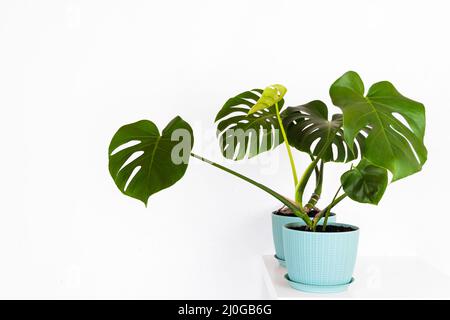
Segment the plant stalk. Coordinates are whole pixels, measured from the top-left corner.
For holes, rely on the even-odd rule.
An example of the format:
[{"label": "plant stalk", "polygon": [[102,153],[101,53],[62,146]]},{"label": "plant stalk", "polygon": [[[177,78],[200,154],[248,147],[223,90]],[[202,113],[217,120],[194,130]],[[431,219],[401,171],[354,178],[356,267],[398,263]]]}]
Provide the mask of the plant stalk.
[{"label": "plant stalk", "polygon": [[327,224],[329,215],[332,208],[335,206],[345,198],[348,196],[345,194],[343,194],[333,201],[332,203],[328,208],[326,212],[324,222],[322,226],[322,230],[325,231],[326,229]]},{"label": "plant stalk", "polygon": [[327,149],[332,143],[336,134],[335,130],[330,138],[330,136],[328,136],[327,141],[322,148],[319,153],[306,169],[301,178],[296,188],[295,197],[296,202],[298,203],[301,208],[303,208],[303,196],[305,188],[313,171],[314,171],[317,164],[326,151]]},{"label": "plant stalk", "polygon": [[310,164],[306,169],[299,182],[296,188],[295,197],[295,201],[300,205],[298,206],[303,207],[303,196],[304,190],[309,179],[317,164],[319,160],[319,156],[317,156]]},{"label": "plant stalk", "polygon": [[323,230],[325,230],[329,215],[332,208],[338,204],[340,202],[348,195],[344,194],[338,197],[337,197],[339,193],[342,188],[342,184],[338,189],[334,196],[332,201],[326,208],[322,210],[314,217],[313,222],[313,229],[315,232],[318,223],[323,216],[325,215],[324,226]]},{"label": "plant stalk", "polygon": [[[309,210],[313,209],[319,200],[321,196],[322,191],[323,179],[324,164],[323,159],[320,163],[320,167],[318,170],[317,166],[315,167],[316,179],[316,185],[315,189],[308,202],[305,206],[305,208]],[[311,156],[312,160],[314,160],[313,156]]]},{"label": "plant stalk", "polygon": [[281,116],[279,111],[278,102],[277,103],[276,101],[275,106],[276,113],[280,128],[284,141],[286,147],[290,162],[293,177],[294,181],[294,186],[295,188],[298,184],[298,177],[296,169],[295,164],[291,150],[287,137],[282,121]]},{"label": "plant stalk", "polygon": [[191,152],[191,156],[202,161],[233,175],[250,183],[268,193],[281,202],[287,207],[296,215],[302,219],[309,227],[312,227],[312,222],[308,215],[306,214],[292,202],[280,194],[271,189],[266,186],[251,179],[243,175],[221,165]]}]

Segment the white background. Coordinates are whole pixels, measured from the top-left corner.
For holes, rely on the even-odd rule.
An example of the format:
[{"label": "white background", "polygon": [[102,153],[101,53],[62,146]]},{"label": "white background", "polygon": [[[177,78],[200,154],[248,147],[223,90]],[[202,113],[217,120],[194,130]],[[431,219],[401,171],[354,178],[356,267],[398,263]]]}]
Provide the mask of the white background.
[{"label": "white background", "polygon": [[[448,1],[196,1],[0,1],[0,107],[1,113],[0,298],[259,298],[262,290],[260,255],[273,252],[269,213],[280,205],[260,190],[193,159],[184,179],[171,188],[151,197],[147,209],[142,203],[122,195],[116,188],[107,170],[107,147],[114,132],[123,124],[147,118],[162,127],[177,114],[192,124],[196,132],[196,152],[220,161],[215,142],[213,119],[226,99],[242,91],[281,82],[288,88],[287,105],[297,105],[317,98],[329,103],[328,90],[331,83],[348,69],[358,71],[367,85],[380,80],[390,80],[404,95],[423,102],[427,108],[427,131],[428,161],[421,173],[392,184],[378,207],[345,202],[336,209],[340,220],[361,227],[359,254],[363,256],[385,256],[418,255],[448,274],[450,269],[449,232],[449,118],[450,45],[447,38],[450,26]],[[251,163],[224,163],[290,196],[293,190],[287,158],[283,147]],[[332,165],[327,168],[325,197],[328,201],[336,189],[340,175],[348,165]],[[296,154],[298,168],[305,168],[307,158]]]}]

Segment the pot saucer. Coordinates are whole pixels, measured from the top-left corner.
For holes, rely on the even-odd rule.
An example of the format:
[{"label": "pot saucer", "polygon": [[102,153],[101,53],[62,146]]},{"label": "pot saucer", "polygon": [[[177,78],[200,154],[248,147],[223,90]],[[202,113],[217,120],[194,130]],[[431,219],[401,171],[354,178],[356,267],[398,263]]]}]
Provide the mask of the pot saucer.
[{"label": "pot saucer", "polygon": [[275,255],[274,254],[274,258],[279,262],[280,266],[282,266],[282,267],[286,268],[286,261],[279,258]]},{"label": "pot saucer", "polygon": [[351,279],[348,283],[340,285],[315,285],[299,283],[300,282],[295,282],[289,279],[288,274],[285,274],[285,278],[288,282],[291,287],[297,290],[313,293],[336,293],[341,292],[346,290],[350,284],[354,282],[354,278]]}]

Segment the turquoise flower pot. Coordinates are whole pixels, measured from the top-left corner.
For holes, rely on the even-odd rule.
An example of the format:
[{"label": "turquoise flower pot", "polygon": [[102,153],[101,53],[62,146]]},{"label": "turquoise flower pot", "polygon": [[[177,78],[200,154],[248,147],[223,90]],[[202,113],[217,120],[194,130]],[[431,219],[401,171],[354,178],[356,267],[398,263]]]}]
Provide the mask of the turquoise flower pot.
[{"label": "turquoise flower pot", "polygon": [[357,253],[359,234],[359,229],[354,226],[344,224],[330,223],[327,225],[343,226],[350,227],[351,231],[339,232],[311,232],[293,229],[303,225],[299,223],[291,223],[283,226],[283,240],[285,257],[288,273],[286,278],[294,288],[311,292],[335,292],[345,290],[348,285],[353,281],[352,277],[356,259]]},{"label": "turquoise flower pot", "polygon": [[[284,268],[285,266],[285,255],[283,245],[283,226],[290,223],[299,223],[305,225],[304,221],[300,218],[296,216],[278,215],[276,211],[272,213],[272,224],[273,238],[275,249],[275,253],[276,251],[275,257]],[[331,214],[328,220],[330,222],[336,222],[336,215],[332,213]],[[323,221],[322,218],[319,223]]]}]

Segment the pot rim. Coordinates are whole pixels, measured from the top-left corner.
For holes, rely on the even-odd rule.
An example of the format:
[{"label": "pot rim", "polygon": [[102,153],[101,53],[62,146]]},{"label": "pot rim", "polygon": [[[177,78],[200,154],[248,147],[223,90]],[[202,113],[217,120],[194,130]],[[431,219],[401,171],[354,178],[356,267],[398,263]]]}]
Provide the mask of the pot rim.
[{"label": "pot rim", "polygon": [[[342,232],[315,232],[299,230],[292,229],[292,227],[297,226],[305,226],[297,222],[293,222],[295,223],[289,223],[284,225],[283,228],[292,232],[298,232],[312,235],[313,236],[318,236],[316,235],[325,236],[342,235],[357,232],[359,232],[359,227],[352,225],[344,223],[335,222],[331,222],[326,225],[330,226],[328,225],[340,226],[344,226],[352,228],[354,230]],[[321,225],[320,223],[319,226]]]}]

